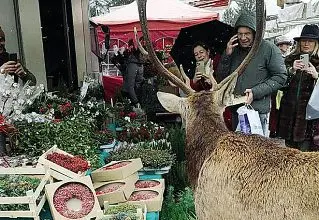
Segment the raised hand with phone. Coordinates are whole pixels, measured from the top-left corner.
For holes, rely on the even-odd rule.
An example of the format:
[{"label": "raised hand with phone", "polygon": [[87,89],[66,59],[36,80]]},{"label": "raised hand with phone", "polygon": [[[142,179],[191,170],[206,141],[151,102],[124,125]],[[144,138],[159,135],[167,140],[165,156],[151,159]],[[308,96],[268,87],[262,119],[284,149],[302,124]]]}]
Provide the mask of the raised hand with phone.
[{"label": "raised hand with phone", "polygon": [[193,45],[193,50],[194,56],[196,61],[195,74],[193,78],[193,82],[194,84],[198,84],[199,83],[201,88],[204,89],[208,89],[211,87],[210,74],[212,74],[212,67],[213,65],[211,59],[209,58],[210,54],[210,51],[206,44],[202,42],[198,42]]},{"label": "raised hand with phone", "polygon": [[235,35],[228,41],[226,51],[226,55],[230,56],[233,52],[234,48],[238,46],[238,38],[237,34]]},{"label": "raised hand with phone", "polygon": [[28,81],[30,81],[30,85],[35,85],[36,83],[36,79],[34,75],[21,65],[18,59],[17,53],[12,53],[10,54],[6,51],[5,46],[5,35],[1,28],[0,26],[0,74],[6,74],[14,76],[15,81],[18,82],[20,78],[23,84],[27,82]]}]

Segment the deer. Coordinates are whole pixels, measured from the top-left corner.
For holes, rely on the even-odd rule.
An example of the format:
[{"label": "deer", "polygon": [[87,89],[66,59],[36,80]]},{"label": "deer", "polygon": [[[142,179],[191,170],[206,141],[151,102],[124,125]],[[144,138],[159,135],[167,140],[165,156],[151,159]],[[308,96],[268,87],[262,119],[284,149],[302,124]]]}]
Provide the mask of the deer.
[{"label": "deer", "polygon": [[146,11],[146,0],[137,0],[141,26],[149,58],[159,74],[163,74],[166,78],[183,90],[187,97],[180,97],[168,93],[158,92],[158,98],[163,107],[170,112],[179,113],[185,121],[186,141],[187,174],[194,193],[196,215],[199,220],[312,220],[319,219],[319,152],[302,152],[296,149],[286,147],[283,143],[275,140],[257,135],[250,135],[229,131],[223,120],[222,113],[227,106],[245,102],[243,97],[237,97],[233,94],[238,75],[243,72],[258,49],[263,36],[265,20],[264,0],[256,0],[256,18],[257,30],[254,43],[248,55],[236,70],[218,84],[211,76],[212,87],[210,91],[195,92],[190,86],[184,71],[181,70],[184,80],[179,79],[168,71],[157,58],[151,43],[147,26]]}]

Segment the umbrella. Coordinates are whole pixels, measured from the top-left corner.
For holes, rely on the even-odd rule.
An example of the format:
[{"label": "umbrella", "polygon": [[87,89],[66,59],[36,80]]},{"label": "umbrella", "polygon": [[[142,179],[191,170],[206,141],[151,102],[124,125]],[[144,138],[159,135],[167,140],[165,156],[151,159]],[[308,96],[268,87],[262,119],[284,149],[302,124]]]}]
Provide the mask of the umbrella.
[{"label": "umbrella", "polygon": [[182,28],[174,44],[170,53],[175,62],[179,66],[181,63],[186,73],[189,77],[193,77],[195,68],[195,60],[192,49],[193,44],[200,41],[206,44],[210,49],[211,55],[222,54],[226,47],[228,41],[234,34],[234,28],[229,25],[217,20],[213,20],[211,21],[191,26],[184,28]]}]

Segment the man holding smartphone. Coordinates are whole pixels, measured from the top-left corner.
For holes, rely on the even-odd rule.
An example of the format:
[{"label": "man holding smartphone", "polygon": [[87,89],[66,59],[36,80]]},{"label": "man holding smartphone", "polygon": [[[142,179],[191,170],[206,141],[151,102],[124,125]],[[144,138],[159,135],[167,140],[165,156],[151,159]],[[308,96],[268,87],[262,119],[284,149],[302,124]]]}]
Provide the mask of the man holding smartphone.
[{"label": "man holding smartphone", "polygon": [[[265,136],[269,136],[269,118],[271,94],[283,87],[286,81],[287,77],[286,69],[283,58],[280,51],[275,44],[262,39],[260,47],[256,55],[252,59],[243,73],[238,76],[237,83],[234,91],[235,95],[246,95],[246,104],[250,104],[259,114],[264,133]],[[254,42],[256,30],[256,19],[254,14],[245,13],[240,16],[236,22],[235,27],[236,34],[231,38],[227,44],[227,47],[222,56],[216,74],[216,79],[219,82],[225,78],[239,66],[249,52]],[[232,126],[234,131],[236,129],[238,122],[238,117],[237,110],[240,105],[231,107],[232,117]]]},{"label": "man holding smartphone", "polygon": [[17,82],[18,82],[20,78],[23,84],[27,82],[28,81],[30,81],[30,85],[35,85],[36,83],[36,79],[34,75],[27,70],[18,62],[16,54],[10,54],[6,51],[5,46],[5,35],[3,31],[0,26],[0,74],[7,74],[14,75],[16,83]]}]

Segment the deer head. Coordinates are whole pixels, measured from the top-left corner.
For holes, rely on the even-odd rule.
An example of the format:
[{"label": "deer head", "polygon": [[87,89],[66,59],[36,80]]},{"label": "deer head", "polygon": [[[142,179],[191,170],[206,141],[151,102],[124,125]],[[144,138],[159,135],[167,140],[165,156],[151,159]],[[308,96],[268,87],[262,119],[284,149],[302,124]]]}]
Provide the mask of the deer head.
[{"label": "deer head", "polygon": [[161,63],[157,58],[151,43],[147,26],[146,11],[146,0],[137,0],[141,26],[148,53],[148,57],[150,61],[155,67],[158,73],[163,75],[174,84],[180,88],[189,97],[185,98],[178,97],[172,94],[164,93],[160,92],[157,94],[160,101],[164,108],[170,112],[179,113],[186,121],[186,155],[193,158],[188,160],[187,169],[189,179],[192,185],[196,185],[198,174],[203,163],[207,156],[211,153],[214,148],[214,144],[219,136],[224,132],[229,132],[227,129],[223,120],[222,113],[225,107],[245,102],[245,97],[235,97],[233,93],[236,85],[238,75],[242,73],[258,49],[262,39],[265,22],[264,4],[264,0],[256,0],[256,28],[257,30],[253,46],[247,56],[238,68],[220,83],[216,82],[211,73],[212,91],[207,91],[195,93],[193,89],[189,86],[189,81],[181,67],[181,73],[186,82],[184,82],[169,72]]}]

